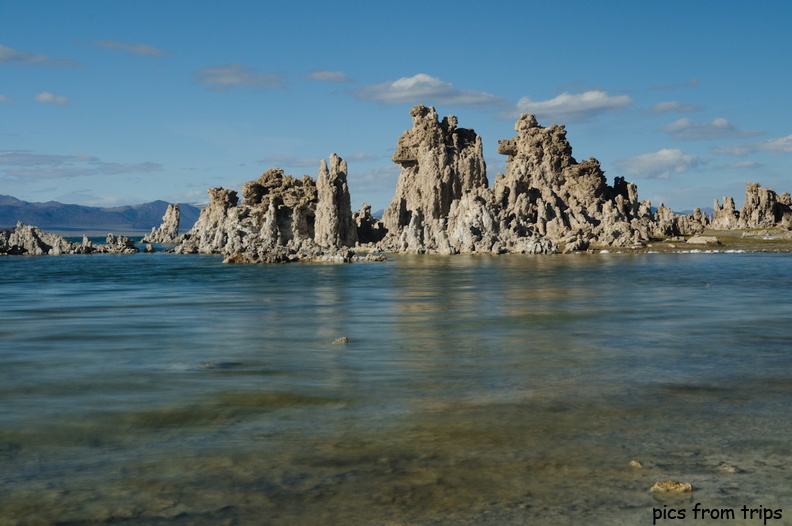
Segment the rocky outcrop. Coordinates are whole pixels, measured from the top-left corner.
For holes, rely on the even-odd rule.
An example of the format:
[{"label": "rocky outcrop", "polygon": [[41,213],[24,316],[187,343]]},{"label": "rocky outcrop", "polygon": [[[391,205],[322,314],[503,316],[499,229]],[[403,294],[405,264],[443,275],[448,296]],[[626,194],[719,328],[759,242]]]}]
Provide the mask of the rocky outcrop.
[{"label": "rocky outcrop", "polygon": [[163,217],[161,226],[153,228],[150,234],[143,237],[140,243],[152,243],[171,244],[180,243],[183,237],[179,235],[180,213],[180,209],[178,204],[169,204]]},{"label": "rocky outcrop", "polygon": [[636,185],[617,178],[613,187],[608,186],[598,161],[593,158],[579,163],[575,160],[563,126],[541,127],[533,115],[523,114],[514,126],[518,134],[512,139],[499,142],[498,152],[508,157],[506,173],[497,175],[493,187],[489,189],[480,137],[472,130],[458,127],[454,115],[439,121],[435,109],[417,105],[412,109],[413,127],[401,136],[392,160],[402,168],[394,197],[383,218],[387,234],[382,244],[387,250],[443,253],[506,252],[539,253],[584,249],[593,244],[605,246],[630,246],[648,241],[654,222],[648,202],[638,202]]},{"label": "rocky outcrop", "polygon": [[746,183],[745,203],[738,212],[735,208],[734,198],[724,197],[722,206],[716,198],[714,202],[714,213],[710,228],[718,230],[776,228],[792,229],[792,198],[789,193],[778,194],[772,190],[763,188],[757,183]]},{"label": "rocky outcrop", "polygon": [[220,188],[209,189],[210,202],[182,244],[175,248],[176,253],[194,253],[223,254],[226,262],[242,262],[259,263],[301,261],[351,261],[357,259],[352,250],[357,240],[357,229],[351,212],[346,163],[333,153],[329,165],[323,161],[316,180],[306,175],[298,180],[278,168],[267,170],[256,180],[243,184],[241,204],[236,191]]},{"label": "rocky outcrop", "polygon": [[326,161],[322,160],[317,179],[316,187],[317,197],[316,205],[314,241],[321,247],[338,247],[342,246],[351,247],[355,245],[358,240],[357,227],[352,214],[349,190],[347,184],[347,163],[335,154],[331,154],[329,170]]},{"label": "rocky outcrop", "polygon": [[71,242],[60,236],[45,232],[37,227],[19,222],[14,229],[0,231],[0,255],[48,255],[105,253],[124,254],[135,253],[139,251],[134,242],[125,236],[116,236],[112,234],[108,234],[105,244],[94,245],[85,235],[81,243]]},{"label": "rocky outcrop", "polygon": [[[412,129],[405,131],[399,139],[392,160],[402,168],[391,204],[383,213],[383,224],[387,231],[386,246],[392,250],[401,251],[454,253],[459,251],[454,240],[449,240],[448,231],[454,227],[447,222],[453,205],[458,209],[460,200],[487,188],[486,166],[484,160],[481,138],[471,129],[458,128],[456,116],[448,116],[440,122],[434,108],[419,105],[411,110],[413,125]],[[457,209],[454,216],[460,216]]]},{"label": "rocky outcrop", "polygon": [[353,214],[353,219],[355,223],[357,231],[358,242],[362,244],[378,243],[385,237],[386,231],[383,222],[372,215],[371,210],[371,206],[366,203],[363,203],[360,210]]}]

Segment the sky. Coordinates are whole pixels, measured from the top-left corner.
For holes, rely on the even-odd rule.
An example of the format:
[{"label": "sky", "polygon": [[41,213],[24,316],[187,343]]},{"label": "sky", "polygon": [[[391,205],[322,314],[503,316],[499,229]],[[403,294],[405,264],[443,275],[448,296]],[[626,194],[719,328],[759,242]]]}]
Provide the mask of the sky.
[{"label": "sky", "polygon": [[496,153],[497,141],[514,137],[514,123],[521,113],[535,113],[541,125],[564,124],[576,160],[598,158],[611,185],[617,175],[637,184],[640,199],[680,211],[708,207],[725,195],[742,204],[747,181],[782,192],[792,192],[792,30],[792,1],[640,1],[441,1],[359,2],[146,0],[68,1],[25,0],[0,2],[0,193],[35,202],[55,201],[95,206],[117,206],[154,201],[206,203],[208,187],[239,188],[273,166],[295,176],[316,175],[321,161],[336,153],[346,160],[353,210],[365,201],[376,210],[389,206],[400,169],[390,160],[400,135],[411,126],[410,108],[418,103],[435,107],[440,117],[455,114],[461,127],[474,129],[482,138],[490,185],[505,168],[505,157]]}]

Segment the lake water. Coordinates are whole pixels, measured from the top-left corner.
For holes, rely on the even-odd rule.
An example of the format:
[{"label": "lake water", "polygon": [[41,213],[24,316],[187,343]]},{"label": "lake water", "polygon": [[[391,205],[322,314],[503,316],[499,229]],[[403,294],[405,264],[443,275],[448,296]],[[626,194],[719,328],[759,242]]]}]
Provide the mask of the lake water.
[{"label": "lake water", "polygon": [[[792,254],[580,254],[561,256],[392,256],[386,263],[270,265],[223,265],[216,256],[157,254],[0,258],[0,524],[248,524],[299,525],[724,524],[724,520],[693,520],[693,506],[736,513],[726,524],[763,524],[763,519],[744,518],[740,508],[783,511],[765,524],[792,524],[792,420]],[[688,481],[696,490],[679,496],[651,493],[655,481]],[[687,510],[686,520],[670,520],[668,512]]]}]

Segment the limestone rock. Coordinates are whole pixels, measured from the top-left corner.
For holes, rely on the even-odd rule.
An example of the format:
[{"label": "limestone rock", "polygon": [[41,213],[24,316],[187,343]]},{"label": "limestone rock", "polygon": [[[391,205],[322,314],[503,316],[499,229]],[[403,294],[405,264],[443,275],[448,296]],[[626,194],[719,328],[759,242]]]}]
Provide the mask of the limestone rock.
[{"label": "limestone rock", "polygon": [[347,163],[334,153],[330,157],[330,163],[329,170],[326,162],[322,159],[317,180],[317,196],[316,217],[314,241],[319,245],[325,247],[344,246],[349,247],[355,245],[358,240],[357,227],[352,215],[350,197],[346,179],[347,171]]},{"label": "limestone rock", "polygon": [[0,254],[11,255],[51,255],[74,254],[107,253],[116,253],[131,254],[139,251],[134,242],[126,237],[109,234],[105,244],[94,245],[85,235],[81,243],[73,243],[60,236],[46,232],[34,226],[18,222],[15,228],[0,232]]},{"label": "limestone rock", "polygon": [[180,243],[183,238],[179,235],[180,213],[179,204],[169,204],[162,219],[163,221],[160,227],[152,229],[151,233],[143,237],[140,243],[156,243],[171,244]]},{"label": "limestone rock", "polygon": [[333,153],[329,164],[322,162],[317,181],[307,175],[299,179],[286,174],[279,168],[269,169],[256,180],[243,184],[241,204],[235,191],[219,188],[209,189],[210,203],[201,213],[198,220],[181,245],[174,250],[178,253],[199,253],[222,254],[226,263],[272,263],[298,261],[348,262],[358,259],[351,250],[357,240],[357,227],[352,215],[347,180],[347,164]]},{"label": "limestone rock", "polygon": [[356,225],[358,242],[362,244],[373,243],[377,243],[385,237],[386,231],[383,223],[371,214],[371,206],[366,203],[363,203],[360,210],[354,213],[353,218]]},{"label": "limestone rock", "polygon": [[724,203],[722,207],[716,198],[714,205],[714,215],[711,224],[711,228],[719,230],[769,228],[779,228],[792,229],[792,197],[786,192],[779,195],[772,190],[763,188],[757,183],[746,183],[745,203],[738,212],[735,208],[734,199],[730,197],[723,197]]},{"label": "limestone rock", "polygon": [[383,242],[386,249],[400,251],[448,253],[551,253],[563,246],[565,251],[584,250],[594,243],[605,246],[631,246],[648,241],[653,225],[649,202],[638,202],[636,185],[617,178],[613,187],[608,186],[598,161],[593,158],[579,163],[575,160],[563,126],[541,127],[533,114],[523,114],[514,126],[518,136],[499,142],[498,152],[507,156],[507,173],[497,175],[494,186],[489,189],[480,137],[472,130],[457,127],[457,119],[451,115],[440,121],[433,107],[417,106],[412,109],[413,127],[401,136],[392,160],[402,167],[394,197],[383,218],[387,234]]},{"label": "limestone rock", "polygon": [[393,250],[421,252],[428,251],[449,253],[458,251],[449,241],[447,233],[447,220],[453,204],[466,194],[487,187],[486,169],[481,139],[473,130],[457,127],[457,118],[449,115],[440,122],[434,108],[418,105],[411,110],[413,128],[404,132],[400,138],[392,160],[402,168],[395,193],[390,205],[384,212],[383,221],[387,233],[385,244]]},{"label": "limestone rock", "polygon": [[716,245],[721,243],[716,236],[711,236],[695,235],[697,236],[690,237],[686,242],[689,244],[703,244],[707,245],[711,244]]},{"label": "limestone rock", "polygon": [[76,253],[83,246],[68,241],[60,236],[42,231],[37,227],[18,222],[15,228],[0,232],[0,253],[12,255],[51,255]]}]

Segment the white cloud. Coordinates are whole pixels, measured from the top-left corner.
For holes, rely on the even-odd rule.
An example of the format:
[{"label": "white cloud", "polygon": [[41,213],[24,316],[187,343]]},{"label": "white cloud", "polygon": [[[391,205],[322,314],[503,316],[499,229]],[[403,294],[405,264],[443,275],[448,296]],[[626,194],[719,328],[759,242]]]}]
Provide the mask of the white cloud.
[{"label": "white cloud", "polygon": [[724,118],[717,118],[709,123],[696,123],[688,118],[681,118],[676,121],[660,129],[666,132],[676,139],[689,140],[711,140],[737,138],[753,136],[760,134],[762,132],[754,131],[744,131],[740,130]]},{"label": "white cloud", "polygon": [[644,154],[614,162],[617,167],[627,174],[636,178],[667,179],[674,173],[683,173],[705,163],[694,155],[686,154],[678,149],[664,149],[657,152]]},{"label": "white cloud", "polygon": [[317,70],[305,75],[308,79],[334,83],[352,83],[356,81],[348,77],[343,72],[337,71],[321,70]]},{"label": "white cloud", "polygon": [[70,66],[72,67],[80,65],[73,60],[61,59],[54,59],[42,54],[33,54],[25,51],[17,50],[1,45],[0,46],[0,64],[10,64],[14,63],[30,65],[53,66]]},{"label": "white cloud", "polygon": [[765,141],[732,145],[712,149],[715,153],[732,155],[737,156],[742,156],[761,151],[777,153],[792,153],[792,134],[785,137],[770,139]]},{"label": "white cloud", "polygon": [[755,161],[740,161],[742,162],[737,162],[732,165],[732,167],[737,168],[741,168],[750,169],[757,168],[762,166],[761,164]]},{"label": "white cloud", "polygon": [[554,121],[558,123],[581,122],[592,118],[600,114],[619,111],[624,109],[633,103],[633,99],[626,95],[610,96],[607,92],[599,90],[593,90],[578,94],[563,93],[552,99],[541,101],[534,101],[527,97],[521,98],[517,103],[515,111],[502,114],[502,118],[514,118],[523,113],[534,113],[540,121]]},{"label": "white cloud", "polygon": [[161,56],[169,54],[165,51],[146,44],[134,44],[124,43],[108,40],[98,40],[94,42],[97,46],[109,49],[115,49],[125,51],[134,54],[149,56]]},{"label": "white cloud", "polygon": [[263,74],[258,73],[255,69],[246,67],[238,63],[233,64],[205,67],[193,73],[198,83],[216,87],[214,89],[222,91],[241,86],[255,86],[266,89],[282,87],[283,82],[283,76],[275,73]]},{"label": "white cloud", "polygon": [[689,104],[685,104],[677,101],[665,101],[657,103],[652,106],[650,111],[655,114],[668,113],[689,113],[701,111],[701,108],[697,106]]},{"label": "white cloud", "polygon": [[5,179],[25,180],[36,179],[52,179],[85,176],[112,175],[161,171],[163,167],[159,164],[149,162],[130,164],[105,162],[93,156],[80,154],[65,155],[37,154],[26,151],[0,151],[0,178]]},{"label": "white cloud", "polygon": [[49,92],[44,91],[38,94],[33,98],[36,102],[52,104],[61,105],[68,103],[68,98],[64,96],[60,95],[55,95]]},{"label": "white cloud", "polygon": [[359,99],[376,101],[386,104],[433,104],[482,106],[503,104],[505,101],[499,97],[488,93],[458,89],[452,84],[426,74],[418,74],[411,77],[404,77],[394,81],[364,87],[354,92]]},{"label": "white cloud", "polygon": [[792,153],[792,134],[784,137],[768,140],[760,143],[760,149],[766,151],[784,153]]}]

